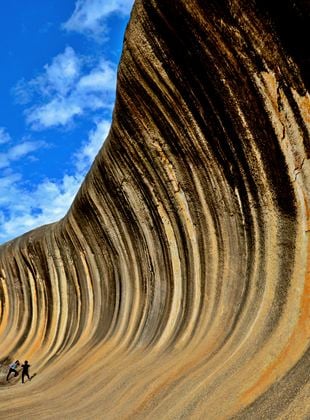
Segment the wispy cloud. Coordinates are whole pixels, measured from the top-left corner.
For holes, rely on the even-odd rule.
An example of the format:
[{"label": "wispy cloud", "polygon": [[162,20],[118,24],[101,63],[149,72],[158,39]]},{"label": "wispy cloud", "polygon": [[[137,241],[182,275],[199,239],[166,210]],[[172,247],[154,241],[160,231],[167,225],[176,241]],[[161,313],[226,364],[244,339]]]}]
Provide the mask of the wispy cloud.
[{"label": "wispy cloud", "polygon": [[7,131],[5,127],[0,127],[0,144],[4,144],[9,142],[11,139],[11,137]]},{"label": "wispy cloud", "polygon": [[8,240],[38,226],[54,222],[58,220],[65,215],[95,157],[102,145],[108,133],[110,126],[110,120],[99,118],[95,111],[109,110],[109,114],[113,107],[116,83],[116,65],[107,60],[103,56],[99,58],[80,56],[70,47],[66,47],[64,51],[52,59],[50,63],[45,65],[41,73],[29,81],[22,80],[18,82],[13,91],[17,101],[26,107],[25,112],[26,122],[32,130],[41,130],[61,127],[70,128],[75,118],[88,119],[95,127],[90,131],[87,138],[72,154],[72,169],[60,179],[55,180],[47,178],[31,188],[25,175],[15,172],[13,163],[29,155],[36,150],[45,145],[41,142],[26,140],[14,145],[10,144],[11,138],[3,126],[0,130],[0,141],[8,143],[6,151],[0,154],[0,166],[3,170],[0,179],[1,196],[0,201],[0,242]]},{"label": "wispy cloud", "polygon": [[76,152],[74,156],[75,160],[75,165],[77,172],[84,175],[89,168],[98,152],[102,146],[103,142],[106,138],[108,134],[111,125],[110,121],[104,120],[98,122],[95,129],[90,131],[88,139],[82,146],[78,152]]},{"label": "wispy cloud", "polygon": [[2,194],[0,198],[0,219],[1,223],[0,234],[0,238],[1,242],[17,236],[38,226],[53,222],[58,220],[68,211],[68,203],[71,203],[81,183],[81,178],[71,175],[65,175],[60,182],[54,182],[48,179],[38,184],[32,192],[27,189],[22,181],[21,175],[17,174],[8,174],[0,178],[0,187]]},{"label": "wispy cloud", "polygon": [[107,20],[111,15],[116,14],[123,16],[125,16],[129,14],[135,0],[76,0],[75,9],[72,15],[67,22],[63,25],[66,30],[79,32],[96,39],[98,41],[105,41],[107,34]]},{"label": "wispy cloud", "polygon": [[82,113],[82,109],[78,102],[70,98],[57,97],[51,100],[45,104],[40,106],[34,106],[25,112],[27,116],[26,119],[27,123],[31,125],[32,129],[36,130],[40,130],[52,127],[59,126],[65,126],[72,122],[73,118],[78,115]]},{"label": "wispy cloud", "polygon": [[16,84],[12,87],[11,91],[12,97],[13,95],[14,102],[20,105],[26,105],[30,103],[33,97],[35,89],[31,84],[31,82],[27,82],[23,77],[22,79],[18,80]]},{"label": "wispy cloud", "polygon": [[1,192],[0,201],[0,243],[22,234],[38,226],[54,222],[58,220],[66,214],[89,168],[108,134],[110,127],[110,121],[102,120],[97,122],[95,128],[91,130],[87,139],[73,156],[73,162],[71,174],[66,174],[59,180],[45,179],[30,190],[27,182],[21,174],[15,172],[11,166],[12,162],[22,158],[29,153],[42,146],[42,142],[23,142],[10,148],[2,159],[0,154],[0,165],[3,169],[0,179],[0,188]]},{"label": "wispy cloud", "polygon": [[[24,138],[15,143],[5,128],[0,126],[0,144],[4,144],[4,150],[0,155],[0,242],[6,241],[38,226],[57,221],[65,215],[96,155],[100,149],[110,129],[110,117],[114,103],[116,86],[116,63],[109,61],[104,51],[86,56],[69,46],[43,66],[41,72],[30,80],[20,79],[12,90],[15,101],[22,106],[28,130],[33,131],[52,129],[75,129],[74,121],[93,126],[84,140],[72,153],[72,167],[58,179],[44,178],[33,185],[22,168],[22,162],[34,156],[40,148],[50,146],[42,142]],[[88,41],[93,44],[93,40],[101,42],[108,40],[110,17],[115,16],[128,16],[135,0],[77,0],[73,14],[63,26],[66,31],[78,32],[89,37]]]},{"label": "wispy cloud", "polygon": [[108,92],[113,90],[114,92],[116,85],[116,69],[114,64],[107,60],[102,57],[97,66],[90,70],[89,73],[80,78],[77,84],[77,91],[86,93],[93,92],[104,91]]},{"label": "wispy cloud", "polygon": [[43,146],[45,146],[45,143],[40,141],[23,141],[13,146],[12,146],[5,151],[0,153],[0,168],[5,168],[10,166],[12,162],[16,161],[24,157],[37,150]]},{"label": "wispy cloud", "polygon": [[[63,196],[63,207],[67,206],[68,194],[67,189],[68,181],[64,179],[58,190],[55,183],[54,188],[50,188],[51,181],[45,181],[34,188],[31,194],[29,190],[29,185],[20,172],[16,170],[16,164],[24,161],[34,156],[36,151],[47,146],[45,142],[26,139],[19,141],[14,140],[4,128],[1,133],[5,133],[5,137],[6,143],[3,143],[3,150],[0,154],[0,167],[1,171],[0,180],[0,240],[1,242],[23,233],[33,226],[38,226],[37,222],[49,220],[52,211],[43,211],[44,206],[49,198],[55,201],[57,217],[62,214],[60,210],[63,210],[58,198]],[[76,188],[71,188],[75,193],[81,180],[75,179]]]},{"label": "wispy cloud", "polygon": [[67,46],[63,53],[59,54],[53,58],[52,63],[44,65],[45,73],[41,76],[39,76],[36,80],[42,92],[46,94],[51,94],[55,93],[64,96],[70,91],[80,76],[82,61],[71,47]]},{"label": "wispy cloud", "polygon": [[50,64],[45,65],[42,73],[28,82],[20,81],[16,86],[13,92],[20,101],[25,104],[25,101],[31,102],[25,110],[26,121],[32,129],[37,130],[60,126],[67,127],[72,123],[75,117],[80,116],[90,111],[96,111],[100,109],[111,109],[113,105],[116,83],[116,65],[101,57],[91,68],[88,64],[94,60],[88,60],[84,57],[79,57],[71,47],[66,47],[65,51],[55,57]]}]

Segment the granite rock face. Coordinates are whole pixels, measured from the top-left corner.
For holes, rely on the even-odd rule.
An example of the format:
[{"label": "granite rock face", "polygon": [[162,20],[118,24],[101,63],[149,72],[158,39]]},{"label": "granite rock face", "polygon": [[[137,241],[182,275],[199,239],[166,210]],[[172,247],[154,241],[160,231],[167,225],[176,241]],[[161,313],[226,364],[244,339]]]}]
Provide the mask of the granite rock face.
[{"label": "granite rock face", "polygon": [[[310,10],[308,2],[287,0],[276,6],[261,0],[136,0],[126,35],[118,76],[117,97],[111,131],[67,215],[57,223],[39,228],[0,247],[0,356],[2,364],[0,382],[0,418],[209,419],[239,418],[244,419],[301,419],[309,417],[309,297],[310,281],[309,236],[310,140],[309,55],[307,46]],[[16,358],[29,360],[36,377],[26,385],[7,386],[4,374],[9,361]]]}]

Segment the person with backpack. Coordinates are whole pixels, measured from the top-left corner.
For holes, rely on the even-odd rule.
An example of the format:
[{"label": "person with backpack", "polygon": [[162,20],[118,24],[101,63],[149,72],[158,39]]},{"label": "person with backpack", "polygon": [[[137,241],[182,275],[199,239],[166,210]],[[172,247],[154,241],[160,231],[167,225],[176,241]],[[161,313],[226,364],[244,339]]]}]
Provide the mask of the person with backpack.
[{"label": "person with backpack", "polygon": [[22,383],[24,383],[24,379],[26,375],[29,381],[32,379],[29,377],[29,370],[30,364],[29,366],[27,359],[21,367],[22,367]]},{"label": "person with backpack", "polygon": [[18,376],[17,368],[20,364],[19,360],[14,361],[16,362],[10,364],[9,367],[9,371],[7,375],[7,381],[9,381],[9,376],[10,378],[11,373],[14,373],[15,378],[17,376]]}]

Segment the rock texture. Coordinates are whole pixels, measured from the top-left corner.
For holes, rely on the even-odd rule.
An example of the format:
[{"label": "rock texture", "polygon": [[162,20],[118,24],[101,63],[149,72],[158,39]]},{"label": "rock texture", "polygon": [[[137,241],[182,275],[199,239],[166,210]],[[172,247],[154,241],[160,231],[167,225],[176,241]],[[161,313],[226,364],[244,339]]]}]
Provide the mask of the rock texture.
[{"label": "rock texture", "polygon": [[[308,1],[285,0],[276,6],[261,0],[137,0],[127,29],[118,76],[117,97],[111,131],[66,217],[57,223],[40,228],[2,246],[0,252],[0,354],[1,359],[0,418],[131,419],[304,419],[309,418],[309,261],[309,124],[310,120],[308,35],[310,9]],[[8,386],[4,379],[7,363],[14,358],[28,359],[36,376],[31,383],[13,386],[14,378]]]}]

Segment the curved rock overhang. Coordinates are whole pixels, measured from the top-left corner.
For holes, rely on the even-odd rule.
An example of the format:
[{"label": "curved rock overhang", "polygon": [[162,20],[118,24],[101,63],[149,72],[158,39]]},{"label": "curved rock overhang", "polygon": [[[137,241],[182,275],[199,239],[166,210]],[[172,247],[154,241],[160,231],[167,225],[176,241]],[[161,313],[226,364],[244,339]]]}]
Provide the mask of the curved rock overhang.
[{"label": "curved rock overhang", "polygon": [[1,387],[0,415],[49,417],[122,419],[225,418],[306,418],[309,414],[309,124],[310,120],[308,31],[310,10],[308,1],[286,0],[277,5],[261,0],[182,0],[174,1],[136,0],[126,35],[118,76],[117,96],[111,131],[66,217],[57,223],[37,229],[2,246],[0,252],[0,355],[3,367],[12,358],[28,359],[38,374],[26,393],[22,387]]}]

